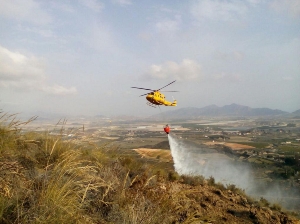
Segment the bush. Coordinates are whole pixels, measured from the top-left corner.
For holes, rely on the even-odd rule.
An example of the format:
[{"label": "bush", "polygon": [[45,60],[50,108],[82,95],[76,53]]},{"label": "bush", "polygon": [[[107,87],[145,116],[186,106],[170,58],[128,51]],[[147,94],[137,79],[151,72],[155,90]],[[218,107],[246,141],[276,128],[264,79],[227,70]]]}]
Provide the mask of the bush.
[{"label": "bush", "polygon": [[260,207],[269,207],[270,204],[269,203],[265,198],[261,197],[258,203]]},{"label": "bush", "polygon": [[210,176],[208,180],[208,184],[211,186],[214,186],[215,185],[215,181],[214,177]]},{"label": "bush", "polygon": [[219,182],[214,185],[217,189],[223,190],[226,190],[226,187],[221,183]]},{"label": "bush", "polygon": [[174,171],[169,171],[168,176],[168,180],[170,181],[174,181],[179,180],[180,176]]},{"label": "bush", "polygon": [[273,210],[277,211],[281,211],[282,209],[280,205],[276,203],[274,203],[270,208]]},{"label": "bush", "polygon": [[182,175],[181,177],[184,184],[187,184],[192,186],[196,186],[203,185],[205,181],[204,177],[202,176],[196,176]]}]

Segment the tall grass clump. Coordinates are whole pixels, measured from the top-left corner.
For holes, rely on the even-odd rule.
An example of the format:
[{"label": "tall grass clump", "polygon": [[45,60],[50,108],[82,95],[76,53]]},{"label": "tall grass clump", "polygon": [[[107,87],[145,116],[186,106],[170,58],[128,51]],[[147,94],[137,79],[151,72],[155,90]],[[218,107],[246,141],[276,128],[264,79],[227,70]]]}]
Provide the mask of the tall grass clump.
[{"label": "tall grass clump", "polygon": [[67,143],[62,140],[62,136],[51,136],[47,133],[22,133],[20,126],[28,124],[31,120],[24,122],[17,121],[15,116],[3,114],[0,123],[0,223],[89,223],[91,218],[85,215],[86,204],[89,203],[90,198],[88,198],[89,192],[94,191],[100,192],[101,188],[106,193],[112,183],[98,176],[102,169],[101,164],[97,163],[91,164],[90,160],[83,160],[83,151],[77,149],[71,143]]}]

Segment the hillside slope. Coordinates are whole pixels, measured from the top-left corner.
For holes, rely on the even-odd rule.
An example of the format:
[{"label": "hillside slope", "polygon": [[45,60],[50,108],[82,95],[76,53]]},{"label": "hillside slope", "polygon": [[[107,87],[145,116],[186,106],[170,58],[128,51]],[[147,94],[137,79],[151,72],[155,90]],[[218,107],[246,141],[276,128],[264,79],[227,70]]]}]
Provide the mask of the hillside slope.
[{"label": "hillside slope", "polygon": [[0,120],[0,223],[158,223],[300,223],[297,219],[287,213],[282,212],[279,205],[271,205],[265,200],[255,201],[248,197],[240,190],[232,185],[225,187],[220,184],[215,183],[213,178],[206,180],[202,177],[179,176],[172,170],[162,168],[158,160],[139,159],[132,149],[132,154],[113,150],[85,145],[76,145],[63,140],[62,136],[50,136],[46,133],[25,133],[18,130],[19,123],[14,121],[5,126]]}]

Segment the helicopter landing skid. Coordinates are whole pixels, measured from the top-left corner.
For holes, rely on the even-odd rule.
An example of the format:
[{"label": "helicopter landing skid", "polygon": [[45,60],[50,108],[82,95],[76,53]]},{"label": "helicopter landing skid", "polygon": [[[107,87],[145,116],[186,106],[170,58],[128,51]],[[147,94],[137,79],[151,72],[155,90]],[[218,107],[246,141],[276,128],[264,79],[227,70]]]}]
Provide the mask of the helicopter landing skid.
[{"label": "helicopter landing skid", "polygon": [[149,102],[145,103],[149,106],[154,107],[152,108],[156,108],[156,105],[153,104]]}]

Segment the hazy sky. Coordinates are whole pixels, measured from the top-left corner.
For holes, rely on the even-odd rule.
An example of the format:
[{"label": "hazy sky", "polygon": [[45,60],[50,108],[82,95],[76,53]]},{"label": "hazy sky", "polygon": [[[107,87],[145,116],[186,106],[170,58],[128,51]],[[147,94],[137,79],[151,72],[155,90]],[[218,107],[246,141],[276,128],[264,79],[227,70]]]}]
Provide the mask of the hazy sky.
[{"label": "hazy sky", "polygon": [[178,80],[165,90],[178,90],[180,93],[166,93],[166,98],[172,100],[172,96],[178,100],[178,107],[161,107],[162,112],[184,107],[202,107],[214,104],[221,106],[233,103],[254,107],[267,107],[291,112],[300,109],[300,0],[170,0],[166,1],[100,0],[0,0],[0,108],[6,112],[32,113],[37,116],[41,112],[59,113],[77,115],[149,115],[159,113],[159,109],[154,109],[146,105],[146,99],[138,96],[147,92],[129,88],[133,86],[157,89],[174,80]]}]

